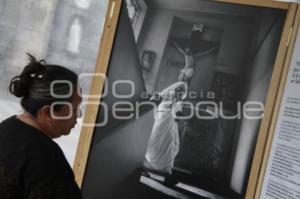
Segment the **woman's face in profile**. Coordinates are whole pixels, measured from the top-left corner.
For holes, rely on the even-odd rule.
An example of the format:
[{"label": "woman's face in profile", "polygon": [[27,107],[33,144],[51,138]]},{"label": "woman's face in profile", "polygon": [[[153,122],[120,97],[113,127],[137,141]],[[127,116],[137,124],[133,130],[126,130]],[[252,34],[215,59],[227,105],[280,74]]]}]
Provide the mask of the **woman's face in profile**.
[{"label": "woman's face in profile", "polygon": [[80,105],[82,101],[82,97],[78,94],[77,89],[73,94],[72,100],[69,105],[63,105],[58,111],[54,111],[54,113],[56,117],[52,117],[52,125],[51,129],[52,133],[53,134],[57,137],[59,137],[63,135],[68,135],[73,127],[76,125],[78,116],[79,117],[81,117]]}]

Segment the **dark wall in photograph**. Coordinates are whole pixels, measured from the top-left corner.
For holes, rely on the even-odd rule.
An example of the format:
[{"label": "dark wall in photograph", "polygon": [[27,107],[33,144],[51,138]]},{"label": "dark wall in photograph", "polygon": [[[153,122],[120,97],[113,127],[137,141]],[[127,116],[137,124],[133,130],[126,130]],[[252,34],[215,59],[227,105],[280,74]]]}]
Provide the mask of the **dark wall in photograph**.
[{"label": "dark wall in photograph", "polygon": [[[111,107],[114,102],[123,100],[113,96],[112,91],[112,85],[115,80],[130,80],[135,84],[134,97],[124,99],[124,101],[136,103],[140,101],[141,93],[145,90],[141,72],[139,68],[139,61],[134,40],[133,33],[130,27],[130,23],[125,6],[123,5],[114,46],[108,73],[108,95],[101,101],[108,105],[108,114],[103,111],[101,107],[97,122],[103,122],[103,117],[108,117],[108,124],[102,127],[98,127],[95,129],[93,141],[87,166],[83,190],[83,197],[87,199],[107,198],[107,195],[115,192],[118,186],[128,178],[135,170],[143,165],[144,157],[153,122],[153,115],[152,111],[142,113],[140,120],[116,120],[111,117]],[[124,85],[118,86],[117,93],[125,95],[130,93],[130,88]]]},{"label": "dark wall in photograph", "polygon": [[[265,103],[268,92],[270,82],[272,75],[273,67],[277,53],[282,30],[284,24],[285,12],[272,12],[272,10],[268,10],[260,16],[262,20],[257,28],[254,32],[254,34],[258,35],[257,42],[253,42],[253,46],[255,53],[250,61],[250,65],[246,73],[245,79],[247,83],[243,92],[244,94],[243,101],[257,101]],[[234,160],[234,164],[232,169],[231,186],[237,191],[242,192],[245,187],[240,185],[247,183],[251,163],[254,152],[254,149],[258,134],[257,133],[260,127],[260,122],[255,120],[250,120],[244,119],[240,121],[240,133],[237,144],[237,148]]]}]

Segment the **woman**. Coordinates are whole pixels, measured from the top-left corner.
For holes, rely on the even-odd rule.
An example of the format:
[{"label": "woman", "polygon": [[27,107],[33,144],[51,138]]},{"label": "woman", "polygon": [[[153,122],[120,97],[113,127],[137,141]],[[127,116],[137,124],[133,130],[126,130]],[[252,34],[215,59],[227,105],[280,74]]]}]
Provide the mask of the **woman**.
[{"label": "woman", "polygon": [[[17,97],[21,98],[21,105],[24,109],[24,113],[20,115],[11,117],[7,119],[0,124],[0,199],[13,199],[17,198],[32,199],[80,199],[81,195],[80,191],[74,179],[74,175],[62,151],[59,147],[52,139],[57,138],[63,135],[68,135],[76,123],[77,117],[77,110],[82,100],[77,91],[77,75],[68,69],[57,65],[47,65],[43,60],[39,61],[29,54],[30,63],[26,65],[22,73],[11,80],[9,88],[10,92]],[[62,80],[70,83],[54,83]]]},{"label": "woman", "polygon": [[175,116],[177,111],[180,111],[180,103],[186,96],[187,88],[187,84],[183,82],[176,82],[162,91],[160,94],[162,100],[155,112],[155,119],[150,138],[148,144],[146,155],[146,159],[145,166],[151,169],[153,169],[167,174],[171,174],[174,163],[175,158],[179,151],[179,147],[180,143],[179,136],[178,127]]}]

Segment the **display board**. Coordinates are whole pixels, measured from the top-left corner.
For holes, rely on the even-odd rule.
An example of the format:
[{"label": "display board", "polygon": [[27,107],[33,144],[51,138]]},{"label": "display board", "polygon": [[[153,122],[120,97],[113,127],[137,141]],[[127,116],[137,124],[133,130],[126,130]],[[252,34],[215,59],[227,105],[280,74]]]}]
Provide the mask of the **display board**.
[{"label": "display board", "polygon": [[[283,73],[290,35],[298,5],[271,1],[241,1],[235,0],[217,1],[193,1],[128,0],[124,1],[111,1],[106,23],[107,32],[103,35],[103,55],[99,60],[98,70],[107,77],[103,80],[93,81],[91,93],[95,96],[87,106],[87,112],[77,154],[74,170],[77,181],[82,187],[84,198],[243,198],[253,198],[255,192],[275,103]],[[101,107],[96,101],[101,95]]]}]

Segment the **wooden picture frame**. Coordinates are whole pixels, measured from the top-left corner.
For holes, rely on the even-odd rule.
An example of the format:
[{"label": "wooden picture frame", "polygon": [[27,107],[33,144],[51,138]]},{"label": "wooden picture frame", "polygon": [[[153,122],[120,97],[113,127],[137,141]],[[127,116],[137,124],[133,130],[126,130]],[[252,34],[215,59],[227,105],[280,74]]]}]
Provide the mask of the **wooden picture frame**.
[{"label": "wooden picture frame", "polygon": [[[275,63],[265,105],[265,115],[261,124],[255,150],[253,162],[246,192],[246,198],[260,198],[260,192],[263,181],[264,173],[272,140],[272,138],[278,113],[280,102],[284,87],[290,60],[296,35],[296,28],[292,28],[299,24],[299,10],[298,5],[294,3],[280,2],[269,0],[217,0],[217,2],[272,8],[287,10],[287,13]],[[108,10],[105,22],[103,34],[101,40],[101,44],[95,70],[95,73],[101,73],[106,74],[110,59],[119,16],[121,8],[122,0],[109,0]],[[90,149],[93,137],[94,127],[91,126],[82,128],[76,155],[75,162],[73,167],[77,183],[81,187],[83,182]],[[98,98],[91,98],[88,102],[96,102],[96,103],[90,103],[87,107],[86,113],[84,117],[84,122],[89,123],[96,123],[99,106],[97,103],[100,99]],[[104,81],[94,78],[92,82],[90,93],[92,95],[101,95],[104,85]],[[296,21],[296,13],[298,17]]]}]

